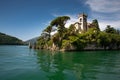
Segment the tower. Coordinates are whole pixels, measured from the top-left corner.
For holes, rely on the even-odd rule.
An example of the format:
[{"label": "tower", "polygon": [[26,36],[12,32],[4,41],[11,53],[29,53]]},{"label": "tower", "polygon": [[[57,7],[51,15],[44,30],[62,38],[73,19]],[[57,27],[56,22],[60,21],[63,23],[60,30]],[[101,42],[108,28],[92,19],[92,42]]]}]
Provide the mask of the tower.
[{"label": "tower", "polygon": [[79,21],[81,29],[83,32],[86,32],[88,28],[87,27],[87,14],[86,16],[83,12],[83,14],[80,14],[78,18],[79,18]]}]

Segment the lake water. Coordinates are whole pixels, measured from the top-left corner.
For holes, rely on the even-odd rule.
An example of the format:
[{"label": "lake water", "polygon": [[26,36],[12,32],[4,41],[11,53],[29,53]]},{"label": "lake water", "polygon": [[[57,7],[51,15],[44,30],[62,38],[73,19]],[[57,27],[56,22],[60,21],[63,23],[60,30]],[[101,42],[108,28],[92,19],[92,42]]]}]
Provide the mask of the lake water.
[{"label": "lake water", "polygon": [[72,52],[53,52],[49,51],[31,50],[26,46],[0,46],[0,80],[120,80],[120,51],[90,51]]}]

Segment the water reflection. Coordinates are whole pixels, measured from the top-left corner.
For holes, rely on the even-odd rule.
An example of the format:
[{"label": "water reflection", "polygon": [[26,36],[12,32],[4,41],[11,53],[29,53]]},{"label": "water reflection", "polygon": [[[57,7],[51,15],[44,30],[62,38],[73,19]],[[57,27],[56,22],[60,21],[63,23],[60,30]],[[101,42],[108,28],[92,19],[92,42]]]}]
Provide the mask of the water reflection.
[{"label": "water reflection", "polygon": [[119,52],[114,52],[114,54],[111,52],[104,51],[94,52],[67,52],[63,53],[59,52],[41,51],[36,51],[37,53],[37,62],[39,66],[39,69],[45,72],[46,72],[46,76],[48,80],[104,80],[111,80],[115,78],[115,80],[119,80],[120,78],[120,60],[118,56],[118,55],[120,56]]}]

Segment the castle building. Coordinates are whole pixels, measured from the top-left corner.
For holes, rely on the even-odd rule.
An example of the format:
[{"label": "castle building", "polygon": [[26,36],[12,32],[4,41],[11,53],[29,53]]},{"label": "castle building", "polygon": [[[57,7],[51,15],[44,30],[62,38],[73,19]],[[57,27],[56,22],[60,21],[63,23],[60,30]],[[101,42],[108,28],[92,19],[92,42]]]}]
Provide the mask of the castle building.
[{"label": "castle building", "polygon": [[87,26],[89,26],[87,22],[87,15],[83,13],[81,14],[79,14],[78,18],[78,22],[74,23],[75,29],[76,27],[75,31],[78,31],[79,33],[86,32],[87,31],[89,27]]}]

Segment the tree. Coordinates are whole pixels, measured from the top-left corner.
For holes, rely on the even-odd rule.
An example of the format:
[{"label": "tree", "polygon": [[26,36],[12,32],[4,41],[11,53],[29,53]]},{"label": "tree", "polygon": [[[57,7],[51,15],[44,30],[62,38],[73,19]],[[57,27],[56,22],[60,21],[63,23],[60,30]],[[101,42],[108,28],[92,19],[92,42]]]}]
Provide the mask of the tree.
[{"label": "tree", "polygon": [[50,25],[43,31],[46,32],[47,32],[49,37],[49,40],[51,35],[52,30],[52,26]]},{"label": "tree", "polygon": [[111,42],[111,38],[108,33],[102,32],[101,31],[99,35],[98,33],[98,37],[99,39],[98,43],[102,48],[103,46],[105,50],[108,46],[109,46]]},{"label": "tree", "polygon": [[71,35],[77,34],[77,31],[74,29],[76,29],[74,25],[72,24],[71,24],[68,30],[68,33]]},{"label": "tree", "polygon": [[52,21],[51,20],[51,24],[50,22],[51,26],[55,26],[58,27],[58,32],[61,33],[62,33],[62,32],[65,27],[65,25],[68,19],[69,21],[70,17],[66,16],[61,16],[63,17],[58,17]]},{"label": "tree", "polygon": [[117,33],[116,30],[117,29],[115,29],[109,25],[107,25],[106,29],[104,31],[107,33],[112,33],[116,34]]},{"label": "tree", "polygon": [[44,48],[46,41],[44,38],[44,36],[40,36],[38,40],[37,39],[37,44],[42,50]]},{"label": "tree", "polygon": [[98,29],[99,32],[100,30],[99,25],[97,19],[95,19],[92,21],[92,25],[93,27]]},{"label": "tree", "polygon": [[99,32],[97,28],[92,28],[88,30],[85,34],[86,34],[86,38],[89,44],[90,43],[91,44],[92,43],[97,44],[96,41],[97,43],[98,35],[100,31]]},{"label": "tree", "polygon": [[61,16],[63,17],[58,17],[52,21],[51,21],[50,25],[53,26],[57,27],[58,29],[59,41],[58,39],[59,46],[60,48],[62,44],[62,40],[64,32],[66,31],[65,26],[65,25],[68,19],[69,21],[70,17],[66,16]]},{"label": "tree", "polygon": [[67,30],[67,28],[64,29],[63,38],[64,39],[68,39],[69,36],[73,36],[77,35],[77,31],[75,31],[76,28],[75,27],[72,23]]},{"label": "tree", "polygon": [[120,34],[120,30],[116,29],[118,30],[116,30],[117,34]]}]

